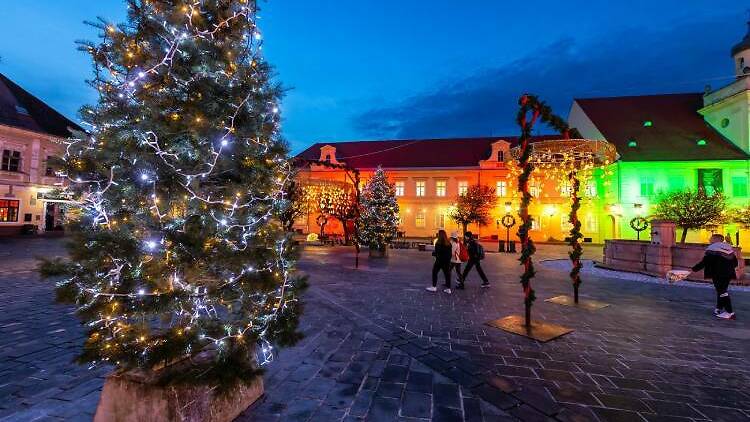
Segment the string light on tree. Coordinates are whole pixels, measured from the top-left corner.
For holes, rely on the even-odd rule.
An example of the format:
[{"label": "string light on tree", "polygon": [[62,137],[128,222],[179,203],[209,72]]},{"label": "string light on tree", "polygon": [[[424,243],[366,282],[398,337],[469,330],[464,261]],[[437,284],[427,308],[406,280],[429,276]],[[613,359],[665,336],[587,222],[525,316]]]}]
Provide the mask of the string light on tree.
[{"label": "string light on tree", "polygon": [[367,245],[370,249],[385,253],[386,247],[396,235],[398,229],[399,215],[399,206],[397,202],[394,185],[388,181],[387,176],[383,169],[378,167],[373,176],[367,183],[361,195],[361,206],[359,240],[360,244]]},{"label": "string light on tree", "polygon": [[88,337],[79,360],[94,363],[105,362],[126,369],[151,367],[208,352],[212,358],[175,380],[212,384],[222,387],[252,381],[258,370],[253,351],[261,364],[272,358],[273,345],[290,345],[299,338],[296,327],[300,311],[297,293],[304,283],[294,273],[290,240],[276,221],[286,199],[285,187],[291,175],[286,146],[280,136],[278,105],[281,91],[262,55],[255,1],[215,0],[178,4],[163,0],[129,1],[127,24],[117,26],[101,21],[94,25],[101,30],[100,43],[82,43],[82,49],[90,53],[95,64],[92,84],[100,94],[98,103],[80,110],[91,135],[68,141],[63,166],[81,211],[72,233],[71,262],[61,267],[47,263],[47,271],[66,274],[58,289],[59,298],[77,303],[79,316],[87,323]]}]

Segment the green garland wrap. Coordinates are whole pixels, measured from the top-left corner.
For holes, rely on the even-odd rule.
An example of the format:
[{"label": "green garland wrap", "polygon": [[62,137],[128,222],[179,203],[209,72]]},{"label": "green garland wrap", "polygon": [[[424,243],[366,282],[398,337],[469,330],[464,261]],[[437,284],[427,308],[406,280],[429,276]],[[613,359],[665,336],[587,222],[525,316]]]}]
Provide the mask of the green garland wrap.
[{"label": "green garland wrap", "polygon": [[581,282],[580,273],[582,266],[580,259],[582,255],[583,251],[580,241],[583,236],[580,229],[582,224],[578,218],[577,212],[580,208],[580,198],[578,195],[580,188],[580,182],[577,176],[576,172],[571,172],[568,177],[570,182],[571,190],[571,210],[569,216],[569,221],[572,226],[570,230],[569,243],[571,248],[569,255],[572,265],[570,276],[574,289],[574,301],[578,304],[578,293]]},{"label": "green garland wrap", "polygon": [[518,190],[521,194],[521,200],[519,214],[521,221],[519,226],[518,235],[521,245],[521,253],[519,260],[524,269],[520,279],[524,291],[525,321],[526,326],[531,326],[531,306],[536,297],[530,281],[535,275],[532,257],[536,250],[534,243],[529,234],[532,224],[529,212],[532,196],[529,191],[529,180],[533,171],[533,165],[530,161],[532,150],[530,143],[532,130],[535,124],[539,120],[556,130],[567,140],[571,137],[580,138],[580,133],[574,128],[570,128],[564,119],[552,113],[551,107],[534,95],[524,94],[519,98],[519,109],[516,120],[521,129],[521,135],[519,139],[520,152],[518,162],[521,172],[518,177]]}]

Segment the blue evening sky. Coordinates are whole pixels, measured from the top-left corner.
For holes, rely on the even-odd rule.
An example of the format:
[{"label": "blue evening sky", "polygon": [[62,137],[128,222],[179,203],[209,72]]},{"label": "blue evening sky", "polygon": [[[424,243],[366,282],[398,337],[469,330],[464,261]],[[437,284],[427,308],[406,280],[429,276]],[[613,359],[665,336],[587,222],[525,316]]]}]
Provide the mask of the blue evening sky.
[{"label": "blue evening sky", "polygon": [[[515,135],[514,116],[517,96],[528,90],[549,101],[559,114],[567,115],[572,98],[674,92],[701,92],[708,83],[716,87],[732,79],[729,49],[745,35],[749,2],[735,0],[563,1],[542,0],[526,2],[487,0],[365,0],[347,1],[273,0],[260,4],[267,59],[276,66],[279,80],[289,89],[282,106],[285,136],[296,153],[314,141],[327,140],[502,135]],[[0,71],[75,121],[78,107],[96,98],[84,81],[90,74],[88,56],[76,50],[75,39],[95,39],[95,32],[81,22],[101,16],[118,23],[125,18],[124,2],[116,0],[3,0],[0,16]]]}]

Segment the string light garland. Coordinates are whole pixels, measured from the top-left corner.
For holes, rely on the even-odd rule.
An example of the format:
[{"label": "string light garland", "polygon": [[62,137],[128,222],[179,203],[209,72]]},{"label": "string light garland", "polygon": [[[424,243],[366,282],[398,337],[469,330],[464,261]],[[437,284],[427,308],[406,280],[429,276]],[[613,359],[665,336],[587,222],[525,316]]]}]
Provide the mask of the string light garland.
[{"label": "string light garland", "polygon": [[[578,194],[580,182],[576,175],[578,169],[590,170],[600,162],[611,162],[614,148],[597,142],[592,143],[580,142],[581,136],[577,129],[570,127],[565,120],[554,114],[549,106],[534,95],[524,94],[519,99],[519,109],[516,120],[521,130],[519,145],[511,152],[517,163],[518,190],[521,195],[519,214],[521,221],[518,234],[522,248],[519,260],[524,268],[520,281],[524,291],[525,323],[526,327],[531,327],[531,307],[536,297],[530,282],[535,274],[533,263],[533,255],[536,249],[529,233],[533,224],[528,210],[533,198],[529,186],[536,166],[543,167],[543,171],[559,177],[561,173],[566,175],[571,185],[572,206],[569,221],[572,225],[570,236],[571,251],[569,255],[574,266],[570,274],[576,293],[580,282],[580,258],[582,251],[580,243],[580,222],[577,218],[577,211],[580,206]],[[548,142],[531,142],[531,134],[534,126],[538,121],[547,124],[562,135],[563,140]],[[591,154],[591,150],[598,151],[602,147],[603,155]]]},{"label": "string light garland", "polygon": [[296,330],[301,307],[297,296],[305,281],[295,275],[291,240],[278,221],[289,205],[288,190],[294,176],[280,132],[279,100],[282,93],[263,57],[256,2],[249,0],[192,0],[181,2],[154,0],[128,0],[128,23],[116,26],[103,21],[93,25],[101,30],[100,42],[81,44],[94,60],[94,78],[90,83],[99,92],[99,102],[80,111],[90,135],[68,140],[61,167],[81,213],[73,225],[69,264],[62,271],[66,276],[57,289],[59,299],[73,301],[89,332],[79,361],[113,364],[123,369],[150,368],[209,352],[213,357],[208,363],[178,376],[183,382],[208,383],[224,388],[254,379],[260,366],[273,359],[273,347],[292,344],[301,336]]},{"label": "string light garland", "polygon": [[[574,302],[578,304],[579,290],[581,282],[580,271],[582,267],[581,258],[583,251],[581,243],[583,236],[581,232],[581,223],[578,217],[578,212],[581,207],[581,198],[579,194],[582,179],[586,181],[592,179],[594,171],[598,171],[599,176],[605,179],[611,175],[610,164],[616,161],[618,157],[615,147],[611,144],[602,140],[576,139],[565,138],[558,140],[545,140],[532,143],[528,146],[529,162],[533,167],[532,174],[538,171],[544,175],[545,180],[552,180],[559,186],[561,193],[570,197],[571,205],[568,221],[571,226],[568,238],[568,243],[571,249],[568,254],[572,265],[570,276],[574,291]],[[570,135],[571,129],[563,120],[554,120],[555,128],[565,136]],[[521,156],[520,146],[511,150],[511,155],[517,159]]]}]

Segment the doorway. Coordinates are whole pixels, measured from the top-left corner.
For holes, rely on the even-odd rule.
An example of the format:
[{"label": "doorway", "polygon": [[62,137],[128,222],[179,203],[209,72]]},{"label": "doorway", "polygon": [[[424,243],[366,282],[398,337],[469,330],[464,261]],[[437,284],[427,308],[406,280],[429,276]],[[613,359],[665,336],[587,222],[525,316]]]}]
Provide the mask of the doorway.
[{"label": "doorway", "polygon": [[54,203],[47,202],[45,206],[45,231],[50,231],[54,230],[55,224],[55,215],[56,207]]}]

